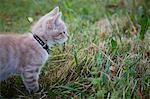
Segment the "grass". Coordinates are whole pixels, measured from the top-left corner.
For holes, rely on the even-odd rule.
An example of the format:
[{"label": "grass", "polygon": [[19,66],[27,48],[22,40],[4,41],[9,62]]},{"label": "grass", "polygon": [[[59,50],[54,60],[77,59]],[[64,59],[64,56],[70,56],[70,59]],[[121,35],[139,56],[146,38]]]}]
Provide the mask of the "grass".
[{"label": "grass", "polygon": [[[48,60],[44,67],[40,76],[40,81],[41,91],[30,96],[25,89],[20,77],[16,76],[11,78],[5,82],[2,82],[0,88],[1,94],[3,98],[11,98],[9,97],[17,98],[21,97],[26,99],[31,98],[53,98],[51,99],[60,98],[77,98],[101,99],[105,98],[110,99],[142,99],[141,96],[145,99],[149,98],[150,83],[149,79],[150,65],[150,45],[149,41],[150,39],[149,24],[150,22],[148,10],[149,1],[148,0],[142,3],[136,2],[134,2],[135,0],[120,2],[120,0],[105,0],[107,1],[98,0],[57,0],[1,0],[0,7],[0,32],[14,32],[21,33],[29,31],[31,26],[27,19],[29,17],[33,18],[35,22],[40,16],[41,16],[48,12],[56,6],[59,6],[63,14],[63,18],[67,24],[70,38],[64,48],[58,45],[54,46],[51,50],[51,56]],[[126,3],[131,6],[128,7]]]}]

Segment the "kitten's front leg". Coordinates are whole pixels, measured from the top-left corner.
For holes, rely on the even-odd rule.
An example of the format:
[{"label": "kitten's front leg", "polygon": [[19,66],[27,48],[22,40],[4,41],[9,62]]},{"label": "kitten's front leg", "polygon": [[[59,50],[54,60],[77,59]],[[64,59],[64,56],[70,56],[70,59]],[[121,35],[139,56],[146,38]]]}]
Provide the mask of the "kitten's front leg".
[{"label": "kitten's front leg", "polygon": [[39,89],[38,79],[39,77],[39,68],[36,66],[29,66],[23,71],[22,76],[22,78],[24,83],[26,87],[30,94],[32,92],[37,92]]}]

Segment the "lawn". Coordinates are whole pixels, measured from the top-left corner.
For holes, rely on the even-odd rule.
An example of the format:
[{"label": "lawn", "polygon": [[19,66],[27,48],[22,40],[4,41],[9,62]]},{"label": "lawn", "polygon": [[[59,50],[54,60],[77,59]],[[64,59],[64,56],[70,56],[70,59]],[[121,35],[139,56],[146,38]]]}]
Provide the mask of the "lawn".
[{"label": "lawn", "polygon": [[[54,7],[59,6],[62,12],[64,20],[67,24],[70,37],[65,46],[60,45],[56,45],[50,49],[50,56],[41,73],[39,82],[41,87],[39,92],[29,95],[22,82],[21,78],[17,75],[1,83],[0,84],[0,93],[2,98],[20,98],[27,99],[31,98],[36,99],[40,98],[41,99],[64,99],[88,99],[149,99],[150,97],[150,27],[149,29],[150,21],[150,1],[146,0],[142,1],[143,0],[0,0],[0,32],[6,32],[25,33],[30,31],[30,26],[35,22],[43,15],[51,11]],[[33,22],[31,20],[32,18]]]}]

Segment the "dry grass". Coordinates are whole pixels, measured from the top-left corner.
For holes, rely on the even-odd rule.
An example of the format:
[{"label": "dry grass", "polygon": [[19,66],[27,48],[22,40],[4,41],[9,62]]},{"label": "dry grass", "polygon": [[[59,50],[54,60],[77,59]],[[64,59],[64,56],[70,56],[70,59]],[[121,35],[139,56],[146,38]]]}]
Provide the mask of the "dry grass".
[{"label": "dry grass", "polygon": [[[0,20],[1,24],[7,27],[0,26],[0,31],[18,31],[21,32],[27,30],[29,26],[28,20],[19,21],[22,19],[16,20],[19,17],[13,15],[13,18],[10,18],[13,25],[9,25],[6,23],[10,21],[4,16],[9,15],[9,8],[7,8],[6,4],[11,5],[11,8],[18,9],[27,11],[24,14],[23,12],[19,13],[15,11],[13,12],[20,16],[29,15],[35,19],[44,13],[49,10],[49,5],[46,3],[50,3],[54,5],[59,5],[63,13],[65,20],[68,24],[70,34],[70,38],[64,47],[57,45],[51,49],[51,55],[45,66],[42,71],[39,82],[40,82],[41,90],[37,93],[29,95],[25,89],[20,78],[21,77],[15,77],[1,84],[0,89],[3,97],[14,97],[16,98],[21,97],[26,99],[31,98],[51,99],[60,98],[79,98],[101,99],[105,98],[112,99],[126,99],[130,98],[135,99],[140,98],[140,99],[144,98],[145,99],[149,98],[149,88],[150,84],[149,80],[150,64],[150,34],[150,29],[148,29],[145,35],[145,32],[141,33],[141,26],[147,23],[140,23],[141,17],[137,18],[140,15],[137,13],[130,13],[129,9],[124,4],[124,7],[116,6],[114,8],[110,8],[104,9],[106,4],[112,4],[111,7],[114,7],[114,4],[118,5],[119,0],[116,3],[115,0],[108,0],[112,2],[106,2],[89,0],[89,3],[85,0],[81,2],[80,0],[72,1],[47,1],[49,0],[41,1],[32,0],[30,1],[26,0],[22,1],[27,5],[20,7],[18,2],[12,1],[16,4],[14,6],[6,0],[4,4],[5,4],[6,13],[3,8],[0,9],[3,13],[0,17],[3,17],[4,20]],[[142,37],[143,34],[146,36],[143,40]],[[24,27],[20,31],[20,27]],[[144,13],[145,17],[148,14]],[[36,8],[39,9],[37,12]],[[101,7],[98,5],[103,5]],[[13,30],[10,28],[14,28]]]}]

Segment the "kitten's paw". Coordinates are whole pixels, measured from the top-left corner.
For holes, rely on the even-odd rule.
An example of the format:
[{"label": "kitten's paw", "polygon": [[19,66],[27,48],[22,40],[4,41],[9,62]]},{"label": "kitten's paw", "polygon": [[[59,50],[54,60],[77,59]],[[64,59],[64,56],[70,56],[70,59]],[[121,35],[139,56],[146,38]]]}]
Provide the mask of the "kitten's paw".
[{"label": "kitten's paw", "polygon": [[32,90],[34,93],[38,91],[39,91],[39,86],[35,86]]},{"label": "kitten's paw", "polygon": [[39,91],[39,86],[34,86],[36,87],[28,88],[28,91],[30,95]]}]

